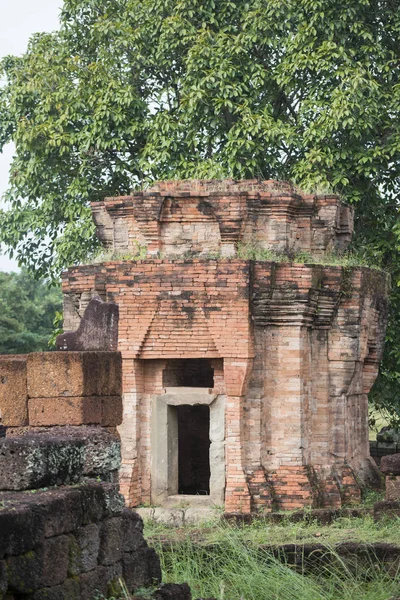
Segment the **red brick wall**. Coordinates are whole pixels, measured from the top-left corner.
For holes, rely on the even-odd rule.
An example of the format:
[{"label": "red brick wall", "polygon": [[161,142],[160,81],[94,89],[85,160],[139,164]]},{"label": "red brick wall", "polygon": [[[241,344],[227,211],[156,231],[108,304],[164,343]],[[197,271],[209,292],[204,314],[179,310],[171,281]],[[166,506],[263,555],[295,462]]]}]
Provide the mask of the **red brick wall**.
[{"label": "red brick wall", "polygon": [[164,394],[163,373],[170,359],[208,358],[214,369],[214,390],[227,395],[225,409],[226,510],[247,512],[257,507],[297,508],[309,504],[337,505],[360,493],[348,464],[363,474],[368,460],[367,394],[374,380],[382,352],[387,284],[385,276],[367,269],[345,269],[340,267],[231,260],[165,260],[121,261],[71,269],[64,275],[64,289],[70,305],[79,306],[80,299],[100,292],[106,299],[118,302],[120,310],[119,343],[124,365],[124,418],[120,431],[123,443],[122,489],[131,504],[154,501],[151,496],[151,410],[154,395]]},{"label": "red brick wall", "polygon": [[151,256],[163,251],[167,255],[188,251],[204,253],[219,251],[225,256],[234,255],[234,246],[239,242],[249,243],[271,248],[280,252],[304,251],[319,255],[337,248],[344,249],[350,241],[353,228],[353,210],[343,205],[337,195],[305,195],[289,184],[275,181],[211,181],[181,181],[162,182],[153,187],[130,196],[108,198],[103,202],[92,203],[92,208],[98,235],[105,248],[120,252],[134,251],[138,243],[146,245]]}]

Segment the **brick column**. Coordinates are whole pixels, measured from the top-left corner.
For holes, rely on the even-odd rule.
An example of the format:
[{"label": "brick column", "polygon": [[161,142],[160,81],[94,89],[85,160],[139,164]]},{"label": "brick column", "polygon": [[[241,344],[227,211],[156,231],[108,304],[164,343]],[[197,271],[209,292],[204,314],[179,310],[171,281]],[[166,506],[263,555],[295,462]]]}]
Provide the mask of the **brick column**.
[{"label": "brick column", "polygon": [[140,433],[140,424],[139,413],[140,401],[144,388],[144,384],[143,361],[136,360],[131,358],[123,358],[123,423],[118,429],[121,439],[122,461],[120,471],[120,489],[125,498],[126,502],[128,506],[136,506],[142,502],[141,493],[140,470],[138,450]]},{"label": "brick column", "polygon": [[291,510],[313,503],[313,485],[307,468],[309,451],[310,421],[310,391],[309,387],[310,375],[310,347],[307,327],[293,324],[289,326],[272,326],[267,332],[265,368],[265,400],[263,414],[263,432],[265,442],[262,446],[262,464],[269,474],[274,492],[274,500],[279,508]]},{"label": "brick column", "polygon": [[225,437],[226,441],[226,480],[225,503],[225,511],[247,513],[251,511],[251,498],[246,479],[243,462],[244,446],[243,423],[243,403],[247,380],[252,366],[252,360],[224,358],[224,373],[227,397],[225,425],[226,431]]}]

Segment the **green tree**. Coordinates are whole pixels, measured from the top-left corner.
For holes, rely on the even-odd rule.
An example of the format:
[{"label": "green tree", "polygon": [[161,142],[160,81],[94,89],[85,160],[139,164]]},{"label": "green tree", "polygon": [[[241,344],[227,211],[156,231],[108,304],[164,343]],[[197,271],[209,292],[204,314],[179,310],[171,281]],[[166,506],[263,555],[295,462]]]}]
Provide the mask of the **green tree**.
[{"label": "green tree", "polygon": [[48,341],[52,334],[53,328],[53,322],[57,311],[61,310],[61,292],[59,288],[50,288],[44,283],[36,280],[24,270],[20,273],[8,273],[0,272],[0,354],[16,354],[48,350]]},{"label": "green tree", "polygon": [[[252,177],[289,179],[306,188],[332,189],[358,205],[356,244],[392,271],[395,289],[400,281],[398,198],[400,186],[400,7],[397,0],[64,0],[59,33],[34,35],[24,56],[3,58],[2,69],[7,84],[0,90],[0,147],[12,140],[16,146],[7,195],[9,210],[0,213],[0,238],[26,266],[41,275],[59,272],[63,266],[80,262],[96,245],[88,202],[109,195],[128,193],[134,185],[145,185],[154,179],[201,177]],[[389,349],[392,377],[390,390],[397,385],[400,325],[392,318]],[[400,306],[397,288],[393,306]]]}]

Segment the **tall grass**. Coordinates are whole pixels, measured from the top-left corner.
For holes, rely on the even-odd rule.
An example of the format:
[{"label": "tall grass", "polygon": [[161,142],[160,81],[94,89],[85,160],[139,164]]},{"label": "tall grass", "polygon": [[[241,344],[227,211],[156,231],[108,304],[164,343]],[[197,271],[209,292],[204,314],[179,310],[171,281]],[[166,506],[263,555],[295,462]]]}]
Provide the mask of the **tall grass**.
[{"label": "tall grass", "polygon": [[214,597],[218,600],[387,600],[400,593],[400,585],[392,573],[390,577],[383,566],[374,561],[355,563],[350,567],[331,549],[326,550],[326,559],[319,562],[316,570],[295,570],[273,557],[268,550],[246,544],[236,534],[228,535],[224,530],[223,543],[207,546],[195,544],[189,537],[178,543],[169,546],[158,542],[154,546],[161,560],[165,582],[187,582],[191,586],[193,598],[205,598]]}]

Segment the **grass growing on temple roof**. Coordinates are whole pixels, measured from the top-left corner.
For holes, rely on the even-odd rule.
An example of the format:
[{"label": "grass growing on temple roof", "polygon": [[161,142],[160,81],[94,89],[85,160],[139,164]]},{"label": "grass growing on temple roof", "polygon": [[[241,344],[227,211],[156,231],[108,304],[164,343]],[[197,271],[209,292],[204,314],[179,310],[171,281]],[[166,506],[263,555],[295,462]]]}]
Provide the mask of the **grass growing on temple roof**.
[{"label": "grass growing on temple roof", "polygon": [[[191,251],[186,251],[181,254],[167,255],[160,253],[156,256],[161,259],[178,260],[191,260],[195,259],[208,260],[226,260],[233,259],[252,260],[266,262],[310,264],[318,264],[326,266],[359,267],[366,267],[379,270],[383,269],[380,265],[371,263],[371,259],[356,251],[347,251],[343,253],[330,252],[316,257],[311,253],[303,251],[290,253],[278,252],[268,248],[261,248],[257,243],[243,243],[239,242],[235,253],[232,257],[226,258],[219,252],[198,253]],[[135,261],[156,258],[153,256],[148,256],[148,250],[146,245],[138,244],[129,252],[106,251],[102,250],[90,258],[86,264],[96,264],[113,261]]]},{"label": "grass growing on temple roof", "polygon": [[353,251],[347,251],[343,253],[328,252],[316,257],[311,253],[303,251],[289,253],[279,253],[267,248],[260,248],[256,243],[239,243],[237,247],[237,257],[242,259],[271,262],[287,263],[316,264],[327,266],[360,267],[364,266],[375,269],[381,270],[381,266],[377,264],[371,264],[371,260],[359,252]]}]

